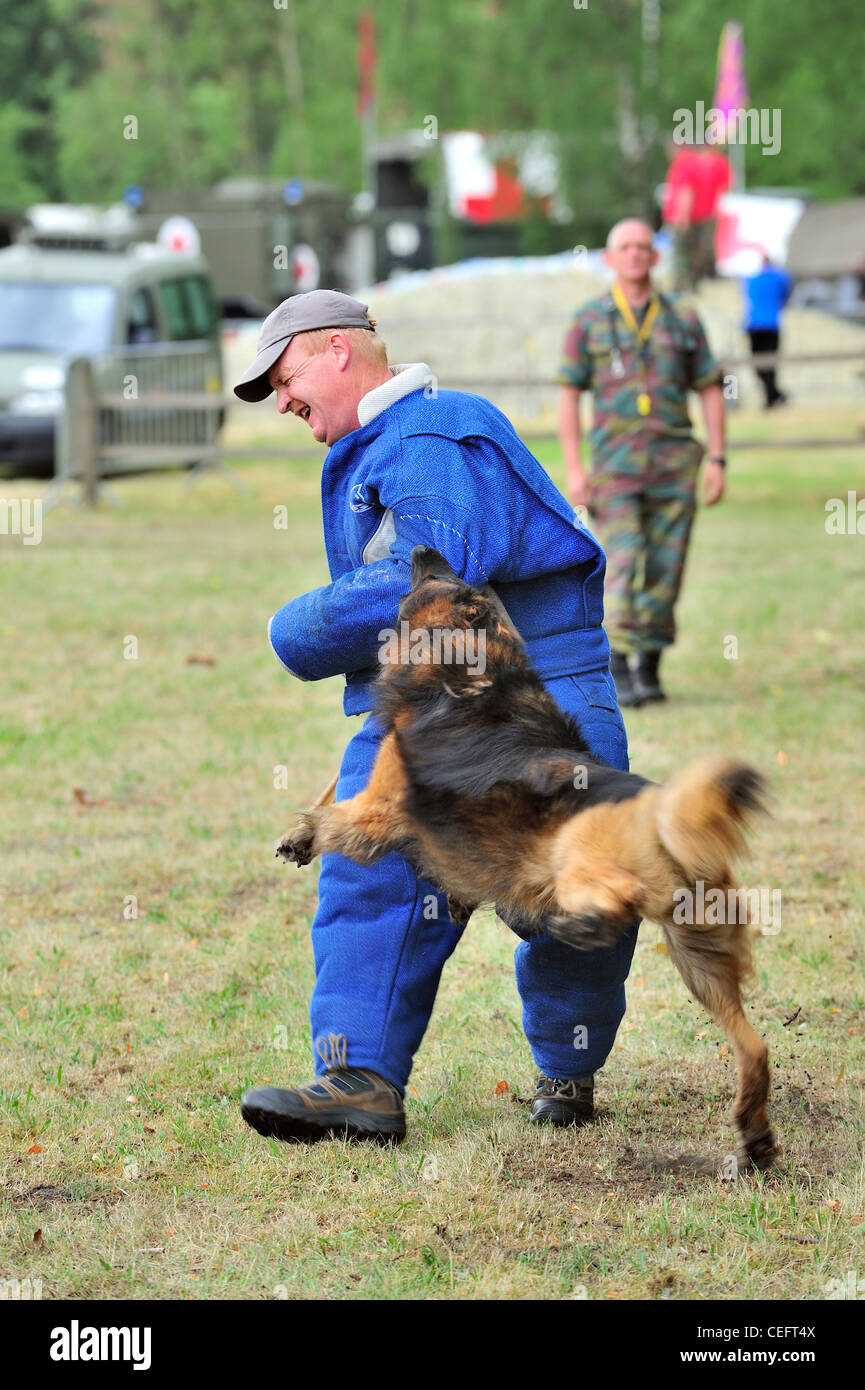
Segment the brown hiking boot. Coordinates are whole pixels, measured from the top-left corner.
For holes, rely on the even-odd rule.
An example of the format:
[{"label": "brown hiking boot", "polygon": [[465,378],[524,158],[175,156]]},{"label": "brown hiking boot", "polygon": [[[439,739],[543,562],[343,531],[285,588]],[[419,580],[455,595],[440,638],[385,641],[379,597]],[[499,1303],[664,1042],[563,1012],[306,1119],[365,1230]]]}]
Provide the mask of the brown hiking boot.
[{"label": "brown hiking boot", "polygon": [[291,1090],[263,1086],[248,1091],[242,1096],[241,1107],[244,1120],[261,1134],[289,1142],[311,1142],[330,1137],[371,1139],[381,1142],[400,1142],[406,1134],[405,1116],[401,1097],[396,1087],[372,1071],[361,1068],[338,1067],[330,1069],[313,1081]]}]

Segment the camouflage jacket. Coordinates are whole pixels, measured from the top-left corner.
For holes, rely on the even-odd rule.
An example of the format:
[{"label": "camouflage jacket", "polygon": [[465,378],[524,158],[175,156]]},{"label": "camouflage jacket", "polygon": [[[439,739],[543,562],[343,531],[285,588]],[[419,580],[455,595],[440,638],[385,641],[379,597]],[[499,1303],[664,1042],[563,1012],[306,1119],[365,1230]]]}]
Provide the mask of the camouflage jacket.
[{"label": "camouflage jacket", "polygon": [[[595,473],[665,475],[699,462],[704,447],[693,437],[686,392],[722,382],[722,369],[711,354],[700,319],[691,307],[662,295],[660,310],[642,354],[610,293],[580,308],[564,340],[562,360],[557,379],[561,385],[593,390],[592,468]],[[649,413],[640,414],[637,397],[647,393],[651,403]]]}]

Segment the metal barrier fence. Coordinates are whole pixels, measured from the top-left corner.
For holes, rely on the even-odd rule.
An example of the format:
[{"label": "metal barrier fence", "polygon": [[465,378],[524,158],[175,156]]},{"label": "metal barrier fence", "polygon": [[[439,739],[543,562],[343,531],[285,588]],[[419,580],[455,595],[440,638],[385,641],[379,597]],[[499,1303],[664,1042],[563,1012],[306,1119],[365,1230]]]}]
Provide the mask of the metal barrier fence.
[{"label": "metal barrier fence", "polygon": [[[91,503],[104,488],[101,480],[121,474],[192,465],[197,469],[217,468],[231,476],[239,488],[244,485],[225,465],[226,456],[249,456],[249,448],[221,449],[218,436],[228,407],[245,414],[245,408],[221,390],[217,351],[210,342],[119,348],[93,358],[76,358],[68,364],[64,408],[57,422],[54,478],[43,500],[47,509],[57,504],[69,484],[80,482],[85,500]],[[476,391],[491,399],[525,431],[551,438],[558,390],[549,348],[557,339],[538,332],[527,334],[525,324],[496,315],[417,320],[388,325],[381,314],[378,330],[398,349],[390,353],[391,361],[415,361],[418,343],[428,341],[433,350],[424,354],[440,387]],[[818,372],[835,378],[843,368],[857,398],[861,397],[865,355],[861,350],[751,356],[730,353],[723,370],[750,373],[764,365],[778,365],[786,373]],[[862,443],[857,439],[801,440],[803,444]],[[284,446],[271,451],[256,444],[255,454],[285,456]],[[454,352],[454,333],[462,350]],[[736,447],[750,447],[749,441],[739,441]]]},{"label": "metal barrier fence", "polygon": [[[377,331],[386,343],[390,362],[426,361],[442,386],[479,392],[528,429],[534,421],[555,415],[558,393],[556,379],[563,339],[574,315],[569,301],[551,310],[549,300],[562,289],[552,284],[543,290],[542,305],[533,301],[531,314],[511,296],[507,301],[513,312],[504,314],[490,293],[467,286],[463,305],[455,291],[454,312],[446,316],[431,308],[428,315],[401,306],[398,294],[376,306]],[[746,336],[723,304],[708,301],[700,311],[714,354],[728,379],[725,396],[729,409],[763,405],[763,392],[755,371],[772,365],[779,369],[779,384],[796,405],[857,404],[864,400],[865,336],[860,325],[836,324],[822,315],[815,315],[813,336],[801,311],[794,330],[784,331],[780,353],[752,356]]]},{"label": "metal barrier fence", "polygon": [[86,499],[92,502],[103,478],[119,474],[182,466],[217,467],[220,462],[219,433],[228,403],[222,392],[217,353],[207,341],[117,349],[92,358],[77,358],[68,363],[63,406],[56,431],[54,479],[46,499],[51,505],[67,484],[79,479]]}]

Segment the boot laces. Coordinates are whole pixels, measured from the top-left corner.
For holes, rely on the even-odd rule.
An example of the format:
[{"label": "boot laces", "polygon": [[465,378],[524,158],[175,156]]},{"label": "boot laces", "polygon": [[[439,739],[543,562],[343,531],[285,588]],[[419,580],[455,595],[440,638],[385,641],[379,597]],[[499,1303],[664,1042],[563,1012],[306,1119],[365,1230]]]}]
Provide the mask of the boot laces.
[{"label": "boot laces", "polygon": [[331,1033],[327,1037],[323,1035],[316,1040],[316,1052],[328,1069],[346,1068],[347,1063],[347,1037],[343,1034],[338,1035]]},{"label": "boot laces", "polygon": [[538,1082],[538,1095],[545,1097],[558,1097],[564,1099],[574,1100],[578,1098],[581,1083],[574,1079],[565,1079],[540,1076]]}]

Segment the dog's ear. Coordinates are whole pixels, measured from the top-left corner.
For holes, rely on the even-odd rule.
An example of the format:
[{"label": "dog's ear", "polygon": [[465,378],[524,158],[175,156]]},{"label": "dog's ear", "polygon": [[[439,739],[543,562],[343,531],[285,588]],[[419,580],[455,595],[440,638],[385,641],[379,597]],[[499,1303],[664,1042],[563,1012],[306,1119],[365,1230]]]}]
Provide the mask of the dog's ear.
[{"label": "dog's ear", "polygon": [[485,625],[485,621],[490,617],[491,607],[486,599],[478,597],[473,597],[460,604],[459,609],[460,615],[466,622],[468,626],[475,628]]},{"label": "dog's ear", "polygon": [[577,755],[569,754],[564,756],[553,753],[530,758],[527,762],[519,780],[533,791],[544,796],[552,796],[563,791],[574,788],[577,762]]}]

